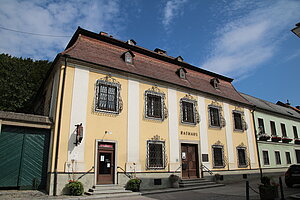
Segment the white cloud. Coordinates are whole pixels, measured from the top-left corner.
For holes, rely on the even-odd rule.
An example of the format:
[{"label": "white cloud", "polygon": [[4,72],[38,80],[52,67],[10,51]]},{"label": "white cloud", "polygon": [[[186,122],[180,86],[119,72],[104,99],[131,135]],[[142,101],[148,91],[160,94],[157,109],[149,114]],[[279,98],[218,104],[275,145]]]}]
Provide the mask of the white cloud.
[{"label": "white cloud", "polygon": [[[120,23],[121,19],[119,13],[119,6],[118,1],[114,0],[107,1],[103,0],[99,1],[95,0],[72,0],[66,1],[26,0],[22,1],[14,0],[5,0],[1,2],[0,11],[0,26],[20,31],[44,34],[64,36],[71,36],[78,26],[96,32],[105,31],[111,34],[117,33],[120,28]],[[71,37],[46,37],[30,35],[12,32],[6,30],[0,29],[0,53],[7,53],[15,56],[30,57],[36,59],[53,59],[57,53],[62,51]]]},{"label": "white cloud", "polygon": [[248,10],[249,6],[245,8],[247,11],[232,20],[233,10],[239,10],[239,13],[243,13],[238,9],[244,9],[243,0],[237,0],[239,1],[234,1],[228,15],[231,16],[230,21],[221,24],[222,27],[218,29],[216,36],[212,44],[212,49],[209,57],[205,62],[200,65],[205,68],[220,73],[236,77],[241,77],[255,68],[272,58],[275,54],[281,39],[283,39],[285,34],[290,32],[291,27],[297,22],[300,8],[300,3],[292,0],[283,1],[279,0],[273,1],[266,1],[265,4],[258,3],[256,7],[252,5],[250,6],[255,8],[250,11]]},{"label": "white cloud", "polygon": [[167,30],[172,21],[177,15],[182,14],[183,11],[182,10],[183,4],[187,2],[187,0],[168,0],[163,10],[163,18],[162,23]]}]

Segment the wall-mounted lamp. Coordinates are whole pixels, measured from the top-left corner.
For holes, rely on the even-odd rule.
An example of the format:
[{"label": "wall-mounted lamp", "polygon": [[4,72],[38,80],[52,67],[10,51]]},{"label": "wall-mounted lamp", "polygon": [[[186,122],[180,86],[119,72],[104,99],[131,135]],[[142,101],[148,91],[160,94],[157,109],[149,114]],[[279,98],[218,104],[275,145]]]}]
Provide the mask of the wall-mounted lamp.
[{"label": "wall-mounted lamp", "polygon": [[76,145],[76,146],[80,144],[83,138],[83,128],[82,123],[79,124],[74,126],[76,126],[76,140],[74,144]]}]

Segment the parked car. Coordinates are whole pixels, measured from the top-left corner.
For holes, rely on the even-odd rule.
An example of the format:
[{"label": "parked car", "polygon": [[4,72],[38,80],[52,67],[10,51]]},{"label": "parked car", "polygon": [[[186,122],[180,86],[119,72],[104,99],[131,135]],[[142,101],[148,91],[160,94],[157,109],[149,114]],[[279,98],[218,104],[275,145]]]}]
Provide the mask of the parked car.
[{"label": "parked car", "polygon": [[291,187],[295,184],[300,184],[300,165],[297,165],[295,164],[290,166],[285,174],[285,182],[287,186],[287,187]]}]

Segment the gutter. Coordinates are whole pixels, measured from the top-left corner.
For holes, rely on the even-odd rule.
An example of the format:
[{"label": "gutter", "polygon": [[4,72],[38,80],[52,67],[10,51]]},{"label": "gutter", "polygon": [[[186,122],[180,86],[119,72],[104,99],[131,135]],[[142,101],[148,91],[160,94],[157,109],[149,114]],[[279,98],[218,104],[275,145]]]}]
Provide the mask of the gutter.
[{"label": "gutter", "polygon": [[59,113],[58,124],[58,128],[56,144],[55,157],[54,170],[54,174],[53,191],[53,196],[56,196],[57,194],[57,179],[58,171],[57,173],[58,160],[59,144],[60,140],[61,122],[62,115],[63,101],[65,85],[66,72],[67,64],[67,58],[71,57],[70,56],[66,54],[62,56],[65,58],[65,65],[63,73],[62,84],[61,95],[60,102]]},{"label": "gutter", "polygon": [[258,146],[258,142],[257,141],[258,141],[256,128],[255,121],[254,112],[256,108],[255,106],[252,111],[251,110],[253,122],[254,128],[255,137],[256,141],[255,141],[257,150],[258,161],[260,173],[260,177],[261,179],[263,175],[261,165],[260,155]]}]

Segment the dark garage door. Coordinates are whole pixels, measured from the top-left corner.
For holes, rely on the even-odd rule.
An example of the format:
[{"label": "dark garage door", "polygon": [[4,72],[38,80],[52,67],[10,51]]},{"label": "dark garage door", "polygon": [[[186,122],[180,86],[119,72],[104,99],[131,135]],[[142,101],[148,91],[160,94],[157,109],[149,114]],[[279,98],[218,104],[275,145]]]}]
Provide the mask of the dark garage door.
[{"label": "dark garage door", "polygon": [[3,125],[1,129],[0,138],[0,188],[7,187],[16,187],[20,189],[43,189],[46,187],[47,167],[48,162],[49,140],[49,136],[50,130],[48,129],[29,128],[25,127],[9,126]]}]

